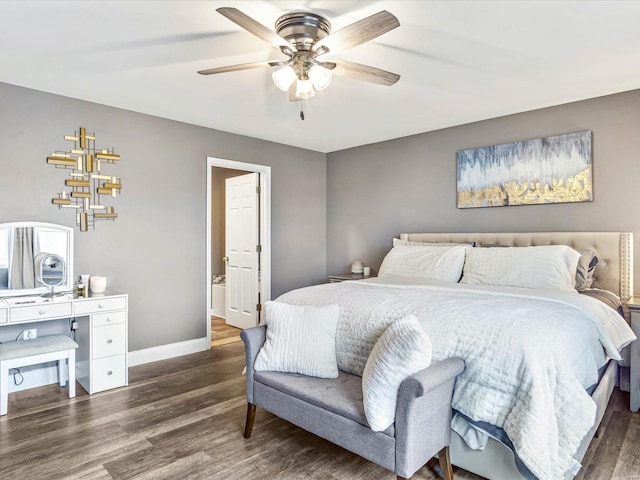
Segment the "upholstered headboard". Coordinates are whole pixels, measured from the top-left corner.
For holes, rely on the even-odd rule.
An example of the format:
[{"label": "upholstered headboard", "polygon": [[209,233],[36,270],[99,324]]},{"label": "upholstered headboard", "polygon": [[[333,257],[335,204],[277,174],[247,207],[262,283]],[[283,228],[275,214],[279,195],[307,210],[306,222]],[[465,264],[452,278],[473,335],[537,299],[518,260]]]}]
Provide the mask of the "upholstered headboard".
[{"label": "upholstered headboard", "polygon": [[477,246],[496,245],[518,246],[559,245],[567,245],[577,249],[595,248],[608,265],[596,278],[599,285],[604,289],[614,292],[625,302],[633,293],[633,234],[626,232],[534,232],[532,233],[421,233],[401,234],[400,238],[405,240],[431,242],[450,242],[454,243],[475,242]]}]

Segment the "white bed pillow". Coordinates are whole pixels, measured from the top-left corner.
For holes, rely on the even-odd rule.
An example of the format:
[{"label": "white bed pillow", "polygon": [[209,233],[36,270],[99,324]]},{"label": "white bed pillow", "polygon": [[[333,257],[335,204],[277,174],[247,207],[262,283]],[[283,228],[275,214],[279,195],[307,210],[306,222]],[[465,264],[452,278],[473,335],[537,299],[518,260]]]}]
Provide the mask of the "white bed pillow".
[{"label": "white bed pillow", "polygon": [[433,242],[413,241],[405,240],[397,238],[393,238],[393,247],[400,246],[455,246],[464,245],[474,247],[476,242],[457,242],[459,243],[451,242]]},{"label": "white bed pillow", "polygon": [[575,286],[576,267],[581,254],[570,247],[562,245],[550,245],[548,246],[480,248],[470,249],[465,263],[463,276],[460,282],[468,284],[489,285],[529,288],[555,288],[565,290],[573,290]]},{"label": "white bed pillow", "polygon": [[320,307],[303,305],[299,306],[269,300],[266,304],[266,340],[257,357],[254,366],[255,371],[274,371],[294,373],[323,378],[338,378],[338,373],[335,342],[336,331],[339,315],[339,305],[329,305]]},{"label": "white bed pillow", "polygon": [[457,283],[461,276],[467,250],[473,250],[468,246],[462,245],[460,246],[397,246],[391,249],[384,259],[378,273],[378,277],[402,277],[426,279]]},{"label": "white bed pillow", "polygon": [[365,366],[362,378],[363,401],[365,416],[370,427],[374,431],[384,431],[394,423],[398,393],[401,383],[408,377],[426,368],[431,364],[432,354],[432,345],[428,336],[414,315],[408,315],[398,319],[389,325],[377,341],[369,356]]}]

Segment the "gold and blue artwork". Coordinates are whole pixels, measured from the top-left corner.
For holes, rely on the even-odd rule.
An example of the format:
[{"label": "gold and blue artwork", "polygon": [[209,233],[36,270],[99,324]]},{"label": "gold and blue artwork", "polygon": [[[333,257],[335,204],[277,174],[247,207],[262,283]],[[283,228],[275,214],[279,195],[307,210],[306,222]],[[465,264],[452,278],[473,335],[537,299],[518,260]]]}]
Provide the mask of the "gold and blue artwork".
[{"label": "gold and blue artwork", "polygon": [[457,208],[465,208],[580,202],[589,202],[593,200],[592,176],[592,131],[579,132],[531,140],[465,150],[457,152]]}]

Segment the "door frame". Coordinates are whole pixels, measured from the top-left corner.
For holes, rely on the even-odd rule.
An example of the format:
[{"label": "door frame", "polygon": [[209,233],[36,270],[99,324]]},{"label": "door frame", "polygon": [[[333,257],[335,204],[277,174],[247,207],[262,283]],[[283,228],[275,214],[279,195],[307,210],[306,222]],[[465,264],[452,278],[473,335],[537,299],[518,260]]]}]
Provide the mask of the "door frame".
[{"label": "door frame", "polygon": [[[206,246],[206,300],[205,311],[208,348],[211,349],[211,283],[212,279],[211,262],[211,243],[212,185],[212,168],[216,167],[240,170],[250,173],[260,173],[260,190],[259,201],[260,209],[259,220],[260,236],[262,248],[260,260],[260,300],[262,304],[271,299],[271,166],[266,166],[213,157],[207,157],[207,165]],[[265,314],[263,309],[261,315]]]}]

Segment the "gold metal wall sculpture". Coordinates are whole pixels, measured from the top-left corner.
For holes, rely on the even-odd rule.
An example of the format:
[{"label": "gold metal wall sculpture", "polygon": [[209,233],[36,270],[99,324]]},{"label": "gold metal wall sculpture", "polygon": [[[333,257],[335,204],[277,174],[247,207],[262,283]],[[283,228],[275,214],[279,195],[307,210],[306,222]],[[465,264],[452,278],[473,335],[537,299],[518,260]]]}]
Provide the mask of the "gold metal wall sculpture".
[{"label": "gold metal wall sculpture", "polygon": [[52,203],[60,208],[70,208],[76,210],[76,224],[80,227],[80,231],[87,231],[90,226],[95,228],[95,220],[115,220],[118,216],[113,207],[104,205],[105,197],[113,198],[119,195],[122,187],[121,181],[117,177],[104,174],[103,169],[104,165],[114,164],[120,160],[120,155],[114,153],[113,149],[97,149],[95,145],[95,133],[88,134],[83,126],[77,131],[72,136],[64,136],[65,140],[73,142],[74,146],[68,151],[56,151],[47,157],[47,163],[53,165],[57,168],[71,169],[70,178],[66,180],[64,185],[70,189],[63,189],[56,198],[52,198]]}]

